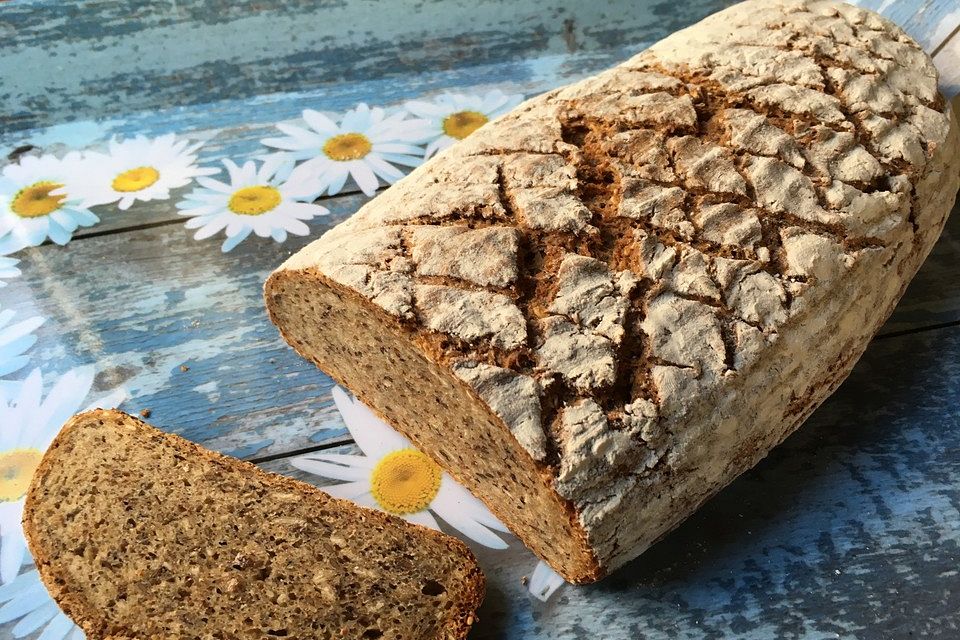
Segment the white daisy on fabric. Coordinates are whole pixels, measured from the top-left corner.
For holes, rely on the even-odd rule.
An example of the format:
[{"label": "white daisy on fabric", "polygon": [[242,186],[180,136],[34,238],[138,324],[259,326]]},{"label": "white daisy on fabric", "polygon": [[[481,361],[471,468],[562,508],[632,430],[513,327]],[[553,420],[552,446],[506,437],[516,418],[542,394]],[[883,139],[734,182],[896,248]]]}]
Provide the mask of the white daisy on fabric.
[{"label": "white daisy on fabric", "polygon": [[550,568],[545,562],[539,561],[530,578],[528,585],[528,590],[530,594],[539,600],[546,602],[550,599],[555,592],[566,583],[563,577]]},{"label": "white daisy on fabric", "polygon": [[493,90],[483,95],[443,94],[431,101],[409,101],[404,106],[411,114],[429,122],[432,136],[425,154],[427,158],[471,134],[482,125],[513,108],[523,100],[523,96],[516,94],[508,95],[499,90]]},{"label": "white daisy on fabric", "polygon": [[330,213],[325,207],[302,201],[312,199],[312,188],[295,184],[286,180],[293,165],[292,161],[274,153],[265,159],[258,170],[254,161],[247,161],[241,168],[230,160],[222,161],[229,174],[229,184],[210,178],[200,177],[196,180],[202,187],[189,193],[177,206],[181,215],[190,217],[185,226],[190,229],[199,229],[193,238],[200,240],[210,237],[223,230],[227,237],[222,246],[222,251],[228,252],[253,233],[260,237],[270,238],[279,243],[285,242],[288,233],[303,236],[310,232],[304,221]]},{"label": "white daisy on fabric", "polygon": [[313,453],[291,460],[294,467],[310,473],[347,482],[320,488],[332,496],[350,500],[362,506],[382,510],[417,524],[439,529],[437,521],[431,512],[475,542],[496,549],[507,548],[507,543],[491,530],[507,532],[507,528],[489,512],[486,506],[455,481],[428,457],[413,447],[411,443],[378,418],[364,405],[338,387],[333,390],[334,400],[353,438],[364,455]]},{"label": "white daisy on fabric", "polygon": [[21,270],[16,266],[19,262],[19,260],[4,256],[0,256],[0,289],[8,284],[2,280],[21,276]]},{"label": "white daisy on fabric", "polygon": [[114,138],[108,143],[108,153],[90,151],[85,153],[81,171],[74,173],[66,187],[80,196],[86,206],[92,206],[117,202],[120,210],[126,210],[136,201],[164,200],[169,198],[170,190],[188,185],[196,177],[218,173],[219,169],[198,167],[196,151],[201,147],[201,143],[190,144],[186,139],[177,140],[175,135],[170,134],[154,138],[148,138],[141,135],[121,142]]},{"label": "white daisy on fabric", "polygon": [[45,322],[44,318],[37,316],[18,322],[12,323],[16,314],[12,309],[0,310],[0,376],[6,376],[23,368],[28,362],[28,357],[23,354],[35,344],[37,339],[33,332]]},{"label": "white daisy on fabric", "polygon": [[83,164],[81,156],[78,152],[72,152],[60,159],[52,155],[22,157],[19,162],[5,166],[0,177],[0,255],[6,255],[30,246],[38,246],[48,238],[59,245],[67,245],[77,227],[89,227],[100,221],[82,202],[79,195],[71,189],[64,188],[70,179],[79,172]]},{"label": "white daisy on fabric", "polygon": [[36,569],[32,569],[14,578],[12,582],[0,587],[0,624],[5,624],[16,620],[20,620],[10,631],[11,636],[19,639],[43,629],[38,638],[45,640],[82,640],[85,636],[82,630],[73,623],[60,609],[56,603],[50,596],[42,582]]},{"label": "white daisy on fabric", "polygon": [[43,400],[42,397],[43,380],[40,369],[34,369],[12,394],[0,400],[0,509],[0,583],[9,584],[14,580],[23,564],[30,560],[21,525],[24,498],[34,471],[39,464],[45,451],[68,418],[82,410],[97,408],[115,408],[125,397],[125,392],[118,390],[86,407],[84,401],[90,391],[94,378],[94,367],[79,367],[61,376]]},{"label": "white daisy on fabric", "polygon": [[379,184],[378,177],[390,185],[405,174],[394,165],[414,167],[423,162],[422,149],[417,145],[431,138],[427,121],[408,119],[405,112],[398,112],[388,116],[382,108],[371,108],[362,103],[342,116],[338,124],[322,113],[306,109],[301,116],[308,128],[282,123],[275,126],[287,136],[261,140],[264,145],[284,151],[292,159],[305,161],[294,169],[290,176],[290,181],[309,185],[316,197],[327,191],[331,196],[340,192],[349,176],[367,196],[373,196]]}]

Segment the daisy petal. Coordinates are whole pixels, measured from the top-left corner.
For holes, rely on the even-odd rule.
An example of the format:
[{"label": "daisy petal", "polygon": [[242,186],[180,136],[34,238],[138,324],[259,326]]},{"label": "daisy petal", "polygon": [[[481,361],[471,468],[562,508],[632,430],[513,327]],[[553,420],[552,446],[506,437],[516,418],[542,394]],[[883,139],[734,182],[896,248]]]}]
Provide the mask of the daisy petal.
[{"label": "daisy petal", "polygon": [[377,154],[368,154],[366,161],[376,175],[391,184],[404,176],[403,172],[383,160]]},{"label": "daisy petal", "polygon": [[365,163],[361,161],[352,161],[350,168],[350,173],[356,183],[363,193],[369,197],[373,197],[379,185],[379,183],[372,169]]},{"label": "daisy petal", "polygon": [[390,153],[410,155],[419,155],[423,150],[419,147],[414,145],[402,143],[378,143],[373,146],[373,151],[380,153]]},{"label": "daisy petal", "polygon": [[357,481],[334,485],[320,487],[321,490],[336,498],[344,499],[354,501],[364,494],[369,493],[370,489],[370,484],[368,480],[366,481]]},{"label": "daisy petal", "polygon": [[323,461],[366,470],[371,471],[376,467],[377,463],[375,459],[363,455],[355,454],[323,453],[315,453],[311,454],[307,454],[310,458]]},{"label": "daisy petal", "polygon": [[32,633],[51,620],[60,612],[53,600],[49,600],[41,604],[29,614],[24,617],[15,625],[11,631],[11,635],[16,638],[20,638]]},{"label": "daisy petal", "polygon": [[399,154],[383,153],[385,154],[380,154],[383,159],[394,164],[411,167],[416,167],[423,163],[424,159],[425,158],[417,156],[417,157]]},{"label": "daisy petal", "polygon": [[[309,235],[310,231],[309,227],[300,220],[292,219],[286,221],[286,223],[284,228],[294,235],[303,236]],[[285,238],[285,233],[283,238],[277,241],[282,243]]]},{"label": "daisy petal", "polygon": [[423,510],[412,514],[406,514],[401,517],[406,521],[440,531],[439,526],[435,518],[427,511]]},{"label": "daisy petal", "polygon": [[206,177],[196,177],[196,182],[205,188],[217,192],[227,194],[232,193],[233,189],[231,186],[218,180]]},{"label": "daisy petal", "polygon": [[431,509],[448,524],[472,540],[487,547],[495,549],[508,549],[508,544],[489,529],[471,518],[468,514],[454,509],[442,509],[432,504]]},{"label": "daisy petal", "polygon": [[306,147],[318,148],[322,146],[325,140],[326,136],[322,135],[318,135],[318,133],[298,126],[285,123],[276,123],[276,128],[289,136],[286,140],[292,140],[302,149]]},{"label": "daisy petal", "polygon": [[[22,565],[26,551],[26,547],[23,535],[18,526],[17,530],[3,533],[2,539],[0,539],[0,581],[3,584],[9,584],[17,575]],[[22,512],[22,503],[19,508]]]},{"label": "daisy petal", "polygon": [[37,640],[63,640],[67,634],[71,631],[74,625],[72,621],[65,615],[61,613],[51,621]]},{"label": "daisy petal", "polygon": [[369,469],[332,463],[314,459],[308,456],[302,456],[291,460],[290,463],[296,468],[312,474],[327,478],[352,482],[365,481],[369,479],[370,473]]},{"label": "daisy petal", "polygon": [[540,560],[532,573],[528,586],[528,591],[536,598],[544,602],[548,601],[555,592],[565,584],[565,580],[545,563]]},{"label": "daisy petal", "polygon": [[38,578],[35,582],[29,583],[25,589],[15,598],[0,607],[0,624],[12,621],[21,617],[32,611],[36,604],[37,600],[41,600],[49,598],[43,585]]},{"label": "daisy petal", "polygon": [[319,132],[334,134],[340,130],[335,123],[329,118],[320,112],[306,108],[302,113],[303,120],[313,129]]},{"label": "daisy petal", "polygon": [[225,253],[229,252],[249,236],[251,229],[248,227],[232,236],[228,237],[221,246],[221,251]]},{"label": "daisy petal", "polygon": [[200,228],[194,236],[194,240],[203,240],[211,237],[225,228],[229,222],[229,218],[225,217],[219,217],[214,219]]},{"label": "daisy petal", "polygon": [[332,170],[328,173],[329,177],[328,187],[327,190],[330,195],[335,195],[341,191],[350,173],[349,169],[341,164],[331,169]]},{"label": "daisy petal", "polygon": [[273,137],[263,139],[259,142],[265,146],[292,152],[303,152],[305,145],[299,141],[292,138],[286,138]]},{"label": "daisy petal", "polygon": [[332,393],[337,408],[341,414],[351,435],[363,453],[368,456],[378,459],[386,454],[399,449],[412,448],[410,442],[391,428],[358,400],[350,398],[344,390],[339,387],[334,387]]},{"label": "daisy petal", "polygon": [[467,489],[455,481],[448,473],[444,472],[440,488],[433,502],[437,507],[446,511],[455,511],[468,514],[472,518],[487,527],[507,534],[510,530],[492,514],[484,503],[471,494]]}]

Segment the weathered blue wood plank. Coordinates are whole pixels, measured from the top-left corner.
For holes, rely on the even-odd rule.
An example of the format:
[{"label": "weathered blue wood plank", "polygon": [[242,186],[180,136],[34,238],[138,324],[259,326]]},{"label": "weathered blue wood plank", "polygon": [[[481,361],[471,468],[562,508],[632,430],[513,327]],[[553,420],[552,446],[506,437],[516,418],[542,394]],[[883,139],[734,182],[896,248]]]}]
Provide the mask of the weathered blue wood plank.
[{"label": "weathered blue wood plank", "polygon": [[[605,638],[739,638],[761,640],[776,639],[960,637],[960,572],[960,337],[960,329],[953,328],[874,342],[849,379],[797,433],[646,554],[600,584],[565,588],[546,605],[526,597],[520,578],[530,572],[537,560],[515,542],[508,552],[473,547],[488,578],[488,595],[471,639],[515,638],[563,640]],[[317,478],[297,472],[284,461],[276,461],[267,468],[318,483]]]},{"label": "weathered blue wood plank", "polygon": [[[72,241],[67,247],[48,245],[20,252],[22,275],[0,290],[0,305],[24,318],[39,315],[48,319],[38,331],[31,364],[52,375],[81,364],[96,363],[100,389],[123,385],[134,398],[123,407],[134,412],[150,408],[152,422],[212,448],[246,457],[291,451],[342,437],[346,431],[330,405],[330,380],[286,347],[266,317],[260,292],[267,273],[310,239],[293,237],[281,246],[272,241],[250,238],[226,256],[219,251],[220,239],[196,242],[180,224]],[[310,223],[315,235],[352,213],[366,198],[359,195],[330,200],[331,216]]]},{"label": "weathered blue wood plank", "polygon": [[331,82],[342,83],[550,54],[654,41],[729,4],[733,0],[696,0],[680,4],[669,2],[632,3],[625,0],[586,4],[568,0],[518,4],[507,0],[399,0],[383,4],[374,0],[310,2],[304,0],[217,2],[186,0],[151,3],[115,0],[99,0],[76,4],[45,0],[8,5],[0,15],[0,78],[0,101],[4,106],[0,129],[27,128],[80,118],[100,117],[186,104],[198,104],[308,88]]}]

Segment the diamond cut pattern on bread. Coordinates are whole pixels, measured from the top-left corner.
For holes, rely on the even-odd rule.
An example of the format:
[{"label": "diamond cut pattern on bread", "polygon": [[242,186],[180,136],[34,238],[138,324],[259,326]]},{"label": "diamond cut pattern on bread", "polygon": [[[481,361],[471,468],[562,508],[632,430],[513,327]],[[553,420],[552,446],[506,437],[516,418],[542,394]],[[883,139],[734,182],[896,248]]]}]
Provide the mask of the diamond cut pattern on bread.
[{"label": "diamond cut pattern on bread", "polygon": [[[783,438],[842,380],[893,306],[936,238],[957,190],[957,133],[929,58],[900,29],[866,10],[819,0],[753,0],[717,14],[604,73],[528,101],[417,170],[283,266],[267,285],[267,305],[288,341],[352,388],[446,465],[459,465],[457,454],[433,443],[434,435],[372,389],[377,385],[343,369],[331,348],[313,343],[301,302],[284,309],[285,278],[319,278],[327,287],[351,289],[376,306],[441,371],[474,367],[462,380],[514,436],[525,454],[512,451],[495,473],[482,462],[466,463],[460,477],[535,549],[571,580],[590,580],[637,554]],[[542,478],[562,499],[571,527],[548,533],[528,515],[516,499]],[[521,467],[533,469],[523,489],[498,490],[485,486]],[[546,548],[564,536],[574,542],[560,553]],[[381,253],[364,249],[386,234],[397,241],[380,243]],[[480,365],[505,375],[478,375]]]}]

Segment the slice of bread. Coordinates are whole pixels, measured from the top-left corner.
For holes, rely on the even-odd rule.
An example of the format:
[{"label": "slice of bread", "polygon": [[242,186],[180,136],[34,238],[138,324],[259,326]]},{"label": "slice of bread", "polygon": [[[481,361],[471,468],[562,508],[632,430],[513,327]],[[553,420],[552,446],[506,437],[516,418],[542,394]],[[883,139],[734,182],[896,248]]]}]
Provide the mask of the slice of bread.
[{"label": "slice of bread", "polygon": [[308,484],[265,472],[250,464],[207,451],[177,436],[165,434],[122,412],[97,410],[77,415],[64,426],[39,465],[26,499],[23,526],[40,573],[52,596],[91,639],[194,638],[212,639],[313,638],[453,639],[466,637],[484,593],[484,577],[468,547],[450,536],[329,496]]}]

